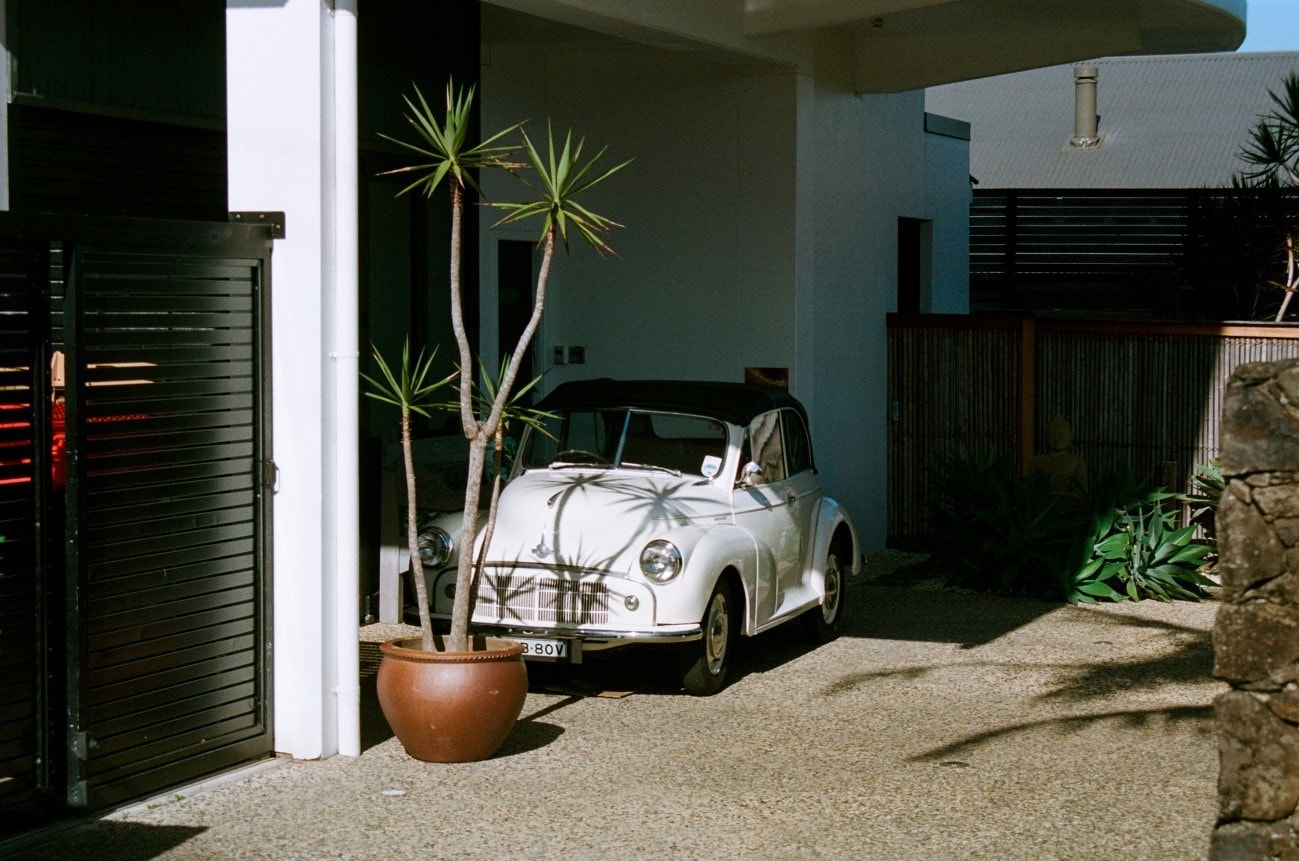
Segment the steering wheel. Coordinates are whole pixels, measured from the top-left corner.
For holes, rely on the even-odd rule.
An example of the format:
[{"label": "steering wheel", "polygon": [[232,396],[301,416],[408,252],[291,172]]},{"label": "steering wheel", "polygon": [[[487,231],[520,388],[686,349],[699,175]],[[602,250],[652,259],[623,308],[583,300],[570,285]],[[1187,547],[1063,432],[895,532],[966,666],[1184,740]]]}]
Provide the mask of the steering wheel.
[{"label": "steering wheel", "polygon": [[609,465],[611,462],[600,455],[586,450],[578,449],[569,449],[558,452],[552,459],[552,462],[561,461],[579,463],[588,463],[602,465]]}]

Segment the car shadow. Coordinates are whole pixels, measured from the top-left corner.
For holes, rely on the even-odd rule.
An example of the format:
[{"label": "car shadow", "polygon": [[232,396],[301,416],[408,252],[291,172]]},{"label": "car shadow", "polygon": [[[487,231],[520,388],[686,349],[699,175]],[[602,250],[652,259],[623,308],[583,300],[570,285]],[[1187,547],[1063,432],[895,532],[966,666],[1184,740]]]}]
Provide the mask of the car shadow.
[{"label": "car shadow", "polygon": [[951,612],[952,592],[921,588],[905,584],[850,581],[842,635],[863,638],[956,644],[964,648],[972,648],[989,643],[1067,605],[1029,597],[1013,597],[974,593],[962,595],[962,613]]}]

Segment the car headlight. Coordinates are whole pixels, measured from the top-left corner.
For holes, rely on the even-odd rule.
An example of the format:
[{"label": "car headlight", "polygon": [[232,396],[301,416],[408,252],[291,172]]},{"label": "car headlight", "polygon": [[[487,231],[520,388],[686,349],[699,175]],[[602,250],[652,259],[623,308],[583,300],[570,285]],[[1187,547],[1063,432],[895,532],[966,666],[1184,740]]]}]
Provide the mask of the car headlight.
[{"label": "car headlight", "polygon": [[441,528],[434,526],[427,526],[418,534],[417,545],[421,561],[425,566],[436,567],[443,565],[450,557],[453,550],[453,543],[449,534]]},{"label": "car headlight", "polygon": [[640,567],[643,574],[654,583],[663,584],[671,581],[680,573],[682,565],[682,557],[678,548],[669,541],[658,539],[647,544],[640,555]]}]

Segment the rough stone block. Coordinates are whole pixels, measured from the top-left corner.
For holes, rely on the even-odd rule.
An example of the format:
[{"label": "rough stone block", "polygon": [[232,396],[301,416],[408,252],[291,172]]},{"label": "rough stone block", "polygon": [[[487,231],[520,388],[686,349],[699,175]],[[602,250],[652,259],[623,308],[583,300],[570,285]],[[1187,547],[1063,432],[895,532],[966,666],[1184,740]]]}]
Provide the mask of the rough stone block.
[{"label": "rough stone block", "polygon": [[1242,501],[1234,494],[1224,494],[1215,516],[1219,537],[1219,560],[1217,571],[1221,579],[1224,601],[1234,601],[1249,589],[1260,583],[1276,577],[1285,571],[1287,562],[1284,549],[1272,525],[1268,524],[1254,507]]},{"label": "rough stone block", "polygon": [[1209,861],[1260,861],[1271,857],[1271,843],[1276,832],[1275,826],[1269,823],[1245,822],[1233,822],[1218,827],[1212,834],[1209,856]]},{"label": "rough stone block", "polygon": [[1293,724],[1299,724],[1299,691],[1291,687],[1267,697],[1267,704],[1271,711],[1281,719]]},{"label": "rough stone block", "polygon": [[1267,487],[1254,490],[1253,497],[1254,502],[1264,515],[1274,518],[1299,518],[1299,487],[1289,483],[1283,484],[1272,484]]},{"label": "rough stone block", "polygon": [[1232,475],[1274,471],[1299,471],[1299,410],[1282,403],[1280,391],[1266,384],[1243,385],[1240,379],[1241,373],[1239,368],[1229,385],[1223,419],[1221,466],[1225,474]]},{"label": "rough stone block", "polygon": [[1246,604],[1225,604],[1218,610],[1213,633],[1215,656],[1214,675],[1234,684],[1274,683],[1278,688],[1296,680],[1296,663],[1299,659],[1299,608],[1256,601]]},{"label": "rough stone block", "polygon": [[1291,815],[1299,802],[1299,731],[1281,721],[1257,698],[1247,693],[1232,691],[1219,696],[1215,702],[1219,741],[1220,768],[1219,775],[1219,807],[1221,820],[1251,820],[1262,822],[1281,820]]},{"label": "rough stone block", "polygon": [[1299,365],[1292,360],[1275,363],[1276,372],[1275,376],[1277,389],[1280,393],[1283,403],[1299,406]]},{"label": "rough stone block", "polygon": [[1288,518],[1284,519],[1277,519],[1272,525],[1281,543],[1287,547],[1292,547],[1299,543],[1299,518]]},{"label": "rough stone block", "polygon": [[1276,378],[1278,374],[1283,373],[1295,363],[1291,360],[1279,362],[1254,362],[1244,363],[1238,366],[1233,373],[1231,383],[1249,385],[1263,383]]}]

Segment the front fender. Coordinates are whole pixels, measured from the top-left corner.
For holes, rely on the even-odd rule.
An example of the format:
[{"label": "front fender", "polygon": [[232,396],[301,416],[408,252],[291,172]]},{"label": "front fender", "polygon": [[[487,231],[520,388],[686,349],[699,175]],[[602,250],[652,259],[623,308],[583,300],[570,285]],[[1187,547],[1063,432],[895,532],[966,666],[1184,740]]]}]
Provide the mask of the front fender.
[{"label": "front fender", "polygon": [[656,621],[660,624],[698,623],[702,617],[708,600],[722,573],[729,568],[736,570],[742,591],[744,633],[751,633],[753,626],[753,597],[756,593],[759,565],[757,545],[750,535],[738,527],[729,525],[704,529],[686,527],[657,536],[673,542],[683,552],[683,572],[669,584],[651,586],[656,596],[658,611]]}]

